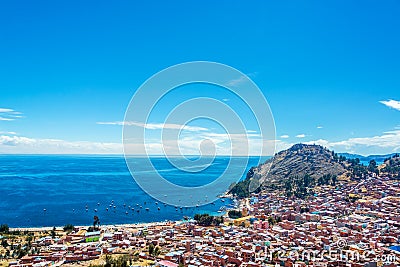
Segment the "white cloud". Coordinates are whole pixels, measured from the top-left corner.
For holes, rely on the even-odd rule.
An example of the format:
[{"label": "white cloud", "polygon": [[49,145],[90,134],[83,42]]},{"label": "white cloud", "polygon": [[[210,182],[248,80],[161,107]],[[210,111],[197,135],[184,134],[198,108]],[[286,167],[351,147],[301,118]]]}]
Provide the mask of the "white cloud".
[{"label": "white cloud", "polygon": [[37,139],[18,136],[0,135],[0,153],[15,154],[122,154],[122,144],[118,143],[108,143],[81,141],[69,141],[54,139]]},{"label": "white cloud", "polygon": [[0,113],[4,113],[11,112],[14,110],[5,108],[0,108]]},{"label": "white cloud", "polygon": [[285,139],[289,138],[291,136],[287,135],[281,135],[280,138]]},{"label": "white cloud", "polygon": [[17,135],[17,133],[16,132],[8,131],[0,131],[0,134]]},{"label": "white cloud", "polygon": [[304,138],[307,136],[304,134],[300,134],[296,135],[296,138]]},{"label": "white cloud", "polygon": [[206,131],[209,129],[202,127],[192,126],[176,124],[153,123],[146,123],[146,124],[138,122],[126,121],[117,121],[113,122],[97,122],[97,124],[104,125],[116,125],[135,126],[145,128],[150,130],[169,129],[184,130],[197,132],[198,131]]},{"label": "white cloud", "polygon": [[247,75],[243,75],[235,79],[233,79],[227,82],[226,85],[229,86],[236,86],[245,82],[248,80],[248,77],[254,77],[259,73],[255,72],[251,72],[253,73],[248,73]]},{"label": "white cloud", "polygon": [[[180,153],[188,155],[200,154],[200,146],[206,155],[211,155],[215,153],[219,155],[251,155],[260,155],[262,145],[268,147],[267,151],[273,154],[274,142],[270,141],[262,140],[258,134],[222,134],[207,132],[200,132],[197,134],[189,134],[182,136],[177,140],[163,140],[162,142],[158,139],[150,139],[145,141],[145,145],[139,142],[128,143],[125,148],[125,151],[130,154],[141,155],[147,154],[154,155],[163,155],[165,150],[169,155],[176,155]],[[70,141],[55,139],[39,139],[12,135],[0,134],[0,153],[11,154],[123,154],[123,143],[101,142],[77,141]],[[212,146],[203,147],[204,141]],[[231,147],[232,143],[235,146]],[[214,147],[216,149],[209,149]]]},{"label": "white cloud", "polygon": [[387,101],[378,101],[381,103],[389,107],[400,111],[400,101],[392,100],[391,99]]},{"label": "white cloud", "polygon": [[324,127],[322,126],[317,126],[317,129],[322,129]]},{"label": "white cloud", "polygon": [[246,81],[247,79],[247,77],[243,75],[243,76],[238,77],[237,79],[233,79],[227,82],[227,86],[236,86]]},{"label": "white cloud", "polygon": [[[178,140],[165,139],[162,144],[161,139],[147,139],[145,145],[146,151],[143,150],[143,145],[133,139],[132,144],[128,144],[130,151],[137,155],[148,153],[162,155],[164,150],[177,154],[180,152],[187,155],[192,154],[199,154],[200,150],[200,146],[204,140],[208,140],[215,148],[216,154],[221,155],[230,155],[232,151],[237,155],[259,155],[261,151],[262,146],[267,147],[268,155],[270,155],[274,152],[273,148],[276,147],[276,152],[290,147],[294,144],[283,140],[263,140],[260,134],[254,133],[237,133],[233,134],[221,133],[215,133],[208,131],[201,131],[196,133],[188,131],[182,133]],[[104,142],[76,141],[68,141],[56,139],[38,139],[21,136],[17,136],[15,132],[0,132],[0,153],[19,154],[123,154],[123,147],[122,143]],[[384,154],[400,152],[400,128],[370,137],[362,137],[350,138],[339,141],[330,141],[322,139],[306,142],[308,144],[318,144],[324,146],[337,152],[346,152],[364,155],[377,154]],[[232,149],[231,144],[237,144]]]},{"label": "white cloud", "polygon": [[0,117],[0,121],[12,121],[16,119],[12,118]]},{"label": "white cloud", "polygon": [[396,152],[400,152],[400,130],[391,131],[385,132],[380,135],[369,137],[360,137],[350,138],[346,140],[332,142],[327,140],[321,139],[312,141],[306,143],[312,144],[313,143],[321,145],[334,150],[338,152],[343,152],[354,153],[363,155],[380,154],[387,154]]},{"label": "white cloud", "polygon": [[[232,153],[235,155],[259,155],[262,149],[263,141],[260,134],[255,130],[247,130],[243,133],[222,133],[212,132],[209,128],[176,124],[150,123],[146,124],[137,122],[127,121],[116,121],[114,122],[97,122],[97,124],[106,125],[126,125],[140,127],[153,130],[170,129],[182,130],[179,136],[171,135],[163,136],[161,142],[161,136],[156,136],[152,134],[145,135],[145,145],[147,153],[160,155],[158,154],[164,154],[163,149],[169,154],[177,154],[182,153],[188,155],[199,154],[201,145],[205,141],[213,144],[215,153],[219,155],[229,155]],[[127,145],[126,151],[130,154],[144,154],[146,153],[143,149],[143,145],[140,144],[141,140],[133,138],[125,138]],[[271,147],[270,140],[267,145]],[[230,147],[233,143],[234,147]]]},{"label": "white cloud", "polygon": [[6,108],[0,108],[0,121],[12,121],[16,119],[17,118],[21,118],[23,117],[19,114],[23,114],[20,112],[16,111],[12,109]]}]

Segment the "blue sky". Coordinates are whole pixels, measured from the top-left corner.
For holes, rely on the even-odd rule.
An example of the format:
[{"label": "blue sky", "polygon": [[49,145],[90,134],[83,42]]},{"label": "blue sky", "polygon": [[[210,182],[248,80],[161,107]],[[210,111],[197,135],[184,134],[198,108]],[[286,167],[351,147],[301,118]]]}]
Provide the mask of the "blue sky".
[{"label": "blue sky", "polygon": [[[264,93],[274,115],[278,150],[299,142],[319,143],[338,151],[365,154],[400,152],[400,61],[400,21],[398,17],[400,6],[399,1],[387,1],[380,3],[373,1],[187,1],[118,1],[114,3],[99,1],[74,2],[70,1],[14,1],[0,3],[0,153],[121,153],[121,126],[117,122],[123,121],[125,109],[136,89],[153,74],[169,66],[184,62],[199,60],[218,62],[229,65],[249,75]],[[153,122],[158,123],[155,115]]]}]

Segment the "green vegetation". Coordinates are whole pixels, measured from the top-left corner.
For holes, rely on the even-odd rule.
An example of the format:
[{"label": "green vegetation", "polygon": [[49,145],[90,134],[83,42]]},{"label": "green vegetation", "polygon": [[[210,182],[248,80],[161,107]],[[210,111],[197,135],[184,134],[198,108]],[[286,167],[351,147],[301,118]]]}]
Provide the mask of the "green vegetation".
[{"label": "green vegetation", "polygon": [[72,232],[74,230],[74,226],[71,224],[66,224],[63,228],[64,231],[67,232]]},{"label": "green vegetation", "polygon": [[1,242],[1,246],[4,248],[7,248],[9,245],[7,241],[7,239],[3,238]]},{"label": "green vegetation", "polygon": [[150,256],[156,257],[160,255],[161,251],[159,246],[154,246],[151,242],[148,248],[149,254],[150,255],[152,255]]},{"label": "green vegetation", "polygon": [[131,261],[128,255],[123,255],[116,258],[111,257],[113,256],[107,255],[106,256],[105,260],[106,262],[103,266],[102,264],[94,265],[88,265],[91,267],[127,267],[131,265],[130,263]]},{"label": "green vegetation", "polygon": [[223,223],[223,218],[219,216],[211,216],[208,214],[196,214],[194,217],[194,219],[199,225],[204,226],[218,225],[222,223]]},{"label": "green vegetation", "polygon": [[385,167],[380,170],[381,173],[387,175],[389,178],[394,179],[400,180],[400,158],[398,154],[395,154],[393,157],[385,159],[384,164],[385,162]]},{"label": "green vegetation", "polygon": [[[255,167],[252,167],[248,172],[245,179],[244,180],[230,186],[230,188],[229,193],[230,193],[239,198],[245,198],[249,196],[250,196],[249,188],[251,180],[256,178],[253,178],[254,174]],[[257,193],[261,191],[261,189],[259,188],[254,192]]]},{"label": "green vegetation", "polygon": [[301,207],[300,209],[300,213],[303,213],[308,212],[311,210],[307,207]]},{"label": "green vegetation", "polygon": [[16,230],[10,231],[8,224],[2,224],[0,227],[0,232],[2,236],[0,240],[0,244],[2,248],[1,247],[0,259],[15,259],[20,258],[28,254],[33,254],[36,252],[36,248],[32,247],[32,243],[34,240],[34,233],[29,231],[20,231]]},{"label": "green vegetation", "polygon": [[282,221],[281,217],[276,218],[269,216],[271,217],[267,217],[269,218],[267,219],[270,226],[276,225],[275,224],[280,222]]},{"label": "green vegetation", "polygon": [[249,196],[250,195],[249,191],[250,179],[245,179],[245,180],[238,182],[235,186],[234,184],[233,188],[228,192],[239,198],[244,198]]},{"label": "green vegetation", "polygon": [[9,233],[9,226],[6,224],[1,224],[0,227],[0,233]]},{"label": "green vegetation", "polygon": [[360,161],[357,157],[356,159],[347,159],[347,163],[349,164],[348,169],[350,171],[351,175],[352,178],[357,179],[364,179],[367,177],[368,173],[368,168],[360,163]]},{"label": "green vegetation", "polygon": [[312,188],[314,188],[315,184],[316,184],[315,180],[311,176],[306,174],[302,177],[296,176],[292,176],[287,179],[284,184],[284,188],[286,196],[288,197],[295,196],[302,199],[306,198],[306,197],[312,193],[313,193]]},{"label": "green vegetation", "polygon": [[335,186],[337,181],[337,177],[336,175],[326,174],[317,179],[317,183],[319,186],[324,185],[330,185]]},{"label": "green vegetation", "polygon": [[51,231],[51,235],[53,239],[54,238],[56,237],[56,227],[53,227]]},{"label": "green vegetation", "polygon": [[368,171],[374,173],[379,174],[379,172],[377,164],[375,160],[372,160],[369,162]]},{"label": "green vegetation", "polygon": [[242,212],[237,210],[229,210],[228,213],[229,218],[233,219],[237,219],[243,217]]}]

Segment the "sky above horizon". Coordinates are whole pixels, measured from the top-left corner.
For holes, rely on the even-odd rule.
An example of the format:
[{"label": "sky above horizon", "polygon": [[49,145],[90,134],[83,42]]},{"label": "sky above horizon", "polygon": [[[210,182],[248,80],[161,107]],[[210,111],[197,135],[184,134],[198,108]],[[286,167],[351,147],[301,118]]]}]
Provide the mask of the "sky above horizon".
[{"label": "sky above horizon", "polygon": [[[270,105],[275,121],[277,151],[298,143],[317,143],[336,151],[366,155],[400,152],[400,22],[399,18],[400,2],[391,0],[379,3],[374,1],[245,1],[173,1],[119,1],[112,3],[104,1],[42,1],[38,2],[22,1],[0,2],[0,153],[110,154],[122,152],[121,136],[125,110],[138,87],[154,74],[172,65],[192,61],[211,61],[229,65],[248,75],[259,87]],[[136,121],[134,126],[145,128],[150,131],[161,131],[164,113],[172,103],[183,101],[190,96],[209,95],[237,108],[239,113],[246,112],[231,95],[214,89],[189,86],[185,93],[179,94],[156,111],[147,125]],[[216,143],[218,153],[225,154],[228,144],[222,128],[210,122],[199,120],[184,128],[187,132],[182,141],[186,146],[184,154],[196,154],[196,144],[206,137]],[[259,138],[257,131],[249,125],[248,132],[252,141]],[[160,148],[156,142],[150,145],[152,154],[159,154]],[[197,136],[199,126],[202,134]],[[240,79],[231,82],[240,83]]]}]

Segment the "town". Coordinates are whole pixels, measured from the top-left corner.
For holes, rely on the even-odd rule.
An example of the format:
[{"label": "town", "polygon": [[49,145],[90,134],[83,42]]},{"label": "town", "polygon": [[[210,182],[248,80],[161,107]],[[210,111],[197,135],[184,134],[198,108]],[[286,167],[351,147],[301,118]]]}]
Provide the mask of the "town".
[{"label": "town", "polygon": [[[38,229],[32,232],[24,231],[30,239],[13,237],[2,234],[2,252],[3,263],[11,267],[33,267],[81,265],[90,266],[104,266],[111,262],[122,262],[122,266],[159,266],[163,267],[186,266],[239,266],[244,267],[273,266],[343,266],[364,267],[381,266],[394,267],[400,265],[400,198],[399,181],[385,177],[373,176],[361,181],[339,182],[337,186],[323,185],[316,188],[314,196],[304,199],[293,197],[288,198],[283,192],[272,190],[263,190],[239,201],[236,209],[225,214],[220,222],[214,223],[211,219],[207,225],[200,220],[189,219],[175,222],[171,221],[141,224],[89,227],[77,227],[49,229],[45,232]],[[32,248],[28,255],[13,259],[10,250],[26,246],[27,240]],[[9,233],[19,231],[10,228]]]}]

